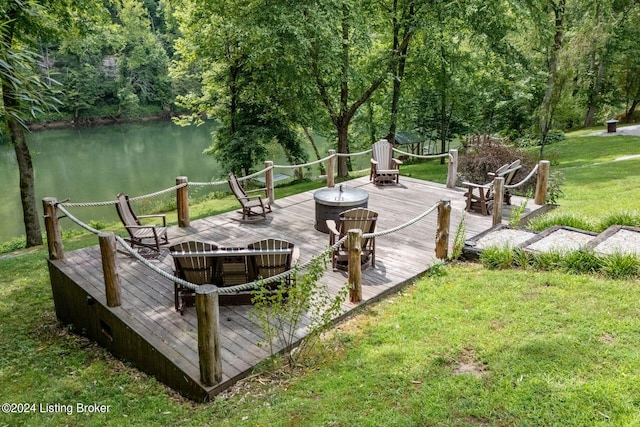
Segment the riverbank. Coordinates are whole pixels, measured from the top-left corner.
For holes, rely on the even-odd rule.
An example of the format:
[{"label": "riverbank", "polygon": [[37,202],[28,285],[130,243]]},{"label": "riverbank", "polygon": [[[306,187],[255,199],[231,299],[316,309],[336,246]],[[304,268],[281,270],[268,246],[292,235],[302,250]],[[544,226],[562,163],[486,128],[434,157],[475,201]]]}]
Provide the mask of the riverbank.
[{"label": "riverbank", "polygon": [[83,128],[108,125],[142,122],[167,121],[180,114],[173,112],[165,112],[157,114],[144,116],[119,117],[121,116],[107,116],[88,118],[83,118],[78,120],[68,119],[53,120],[33,123],[28,123],[28,129],[33,132],[40,131],[60,129],[71,128]]}]

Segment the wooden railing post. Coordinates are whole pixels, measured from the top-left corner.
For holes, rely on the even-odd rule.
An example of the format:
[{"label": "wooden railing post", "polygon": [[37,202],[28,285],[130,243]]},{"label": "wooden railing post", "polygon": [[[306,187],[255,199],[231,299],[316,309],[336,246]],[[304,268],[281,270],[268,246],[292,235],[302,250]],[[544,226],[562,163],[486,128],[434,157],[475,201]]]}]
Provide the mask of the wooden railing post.
[{"label": "wooden railing post", "polygon": [[265,169],[267,169],[265,176],[265,180],[266,194],[270,204],[273,204],[275,199],[274,194],[274,182],[273,165],[274,165],[273,161],[265,161]]},{"label": "wooden railing post", "polygon": [[331,188],[335,185],[334,181],[335,169],[336,156],[336,152],[334,149],[330,149],[327,154],[331,157],[328,159],[327,174],[327,188]]},{"label": "wooden railing post", "polygon": [[547,160],[541,160],[539,163],[539,167],[537,173],[537,179],[535,196],[534,203],[537,205],[545,205],[550,171],[550,162]]},{"label": "wooden railing post", "polygon": [[348,231],[348,278],[350,302],[355,304],[361,302],[362,298],[362,287],[361,264],[361,256],[362,250],[361,246],[362,230],[358,229],[352,229]]},{"label": "wooden railing post", "polygon": [[116,245],[115,234],[112,232],[100,232],[98,235],[102,261],[107,306],[112,307],[116,307],[121,305],[121,288],[119,276],[117,269],[116,258]]},{"label": "wooden railing post", "polygon": [[[176,192],[177,207],[178,225],[180,227],[189,227],[190,225],[189,211],[188,190],[188,185],[184,185],[183,187],[177,189]],[[176,179],[176,185],[188,184],[188,178],[185,176],[177,176]]]},{"label": "wooden railing post", "polygon": [[64,258],[64,248],[61,236],[61,233],[58,220],[57,199],[52,197],[47,197],[42,199],[43,205],[44,219],[46,234],[49,255],[49,259],[54,260],[60,260]]},{"label": "wooden railing post", "polygon": [[450,157],[448,165],[448,173],[446,185],[447,188],[455,188],[456,183],[457,179],[458,161],[458,149],[451,149],[449,152]]},{"label": "wooden railing post", "polygon": [[494,193],[493,202],[493,219],[492,224],[494,226],[502,222],[502,210],[504,194],[504,177],[495,177],[493,183],[493,189]]},{"label": "wooden railing post", "polygon": [[217,287],[213,285],[200,285],[196,290],[196,302],[195,300],[197,319],[198,341],[198,350],[201,382],[206,386],[211,386],[221,381],[222,377],[222,369],[219,336],[219,313],[218,294]]},{"label": "wooden railing post", "polygon": [[442,199],[438,205],[438,217],[435,252],[438,259],[446,259],[448,256],[448,251],[450,227],[450,221],[451,203],[449,199]]}]

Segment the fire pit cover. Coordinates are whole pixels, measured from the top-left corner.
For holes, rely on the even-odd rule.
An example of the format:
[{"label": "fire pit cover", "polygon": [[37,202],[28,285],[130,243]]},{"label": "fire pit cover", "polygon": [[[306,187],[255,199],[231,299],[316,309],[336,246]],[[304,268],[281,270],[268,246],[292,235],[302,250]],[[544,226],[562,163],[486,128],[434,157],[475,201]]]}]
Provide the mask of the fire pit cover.
[{"label": "fire pit cover", "polygon": [[366,208],[368,205],[368,192],[363,189],[348,187],[342,183],[339,187],[320,189],[314,193],[314,197],[316,205],[316,217],[315,226],[316,230],[326,233],[330,233],[325,223],[327,219],[338,220],[340,213],[346,210],[358,207],[362,207]]}]

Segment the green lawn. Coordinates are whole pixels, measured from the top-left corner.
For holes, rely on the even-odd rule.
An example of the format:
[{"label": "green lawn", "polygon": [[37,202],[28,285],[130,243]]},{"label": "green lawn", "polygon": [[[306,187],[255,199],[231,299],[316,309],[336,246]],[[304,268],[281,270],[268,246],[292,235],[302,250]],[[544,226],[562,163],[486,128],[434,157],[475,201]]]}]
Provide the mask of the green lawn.
[{"label": "green lawn", "polygon": [[[35,414],[0,414],[0,426],[120,425],[313,426],[531,426],[640,425],[640,289],[638,281],[613,281],[597,277],[546,272],[486,270],[476,265],[451,265],[338,326],[324,339],[304,367],[291,371],[270,363],[253,377],[206,405],[189,402],[146,375],[113,358],[106,352],[56,322],[45,259],[44,248],[0,260],[0,402],[35,404]],[[639,160],[612,161],[617,157],[640,154],[640,138],[570,136],[567,140],[548,147],[565,176],[564,194],[557,211],[599,216],[618,209],[638,210]],[[402,166],[404,173],[445,182],[447,166],[431,163]],[[197,217],[233,207],[234,203],[211,199],[192,209]],[[109,405],[109,413],[76,413],[76,403]],[[41,405],[72,405],[73,412],[39,413]],[[80,236],[64,241],[67,249],[95,243],[94,239]],[[317,184],[311,183],[299,188],[306,191]],[[293,189],[281,190],[280,197]]]}]

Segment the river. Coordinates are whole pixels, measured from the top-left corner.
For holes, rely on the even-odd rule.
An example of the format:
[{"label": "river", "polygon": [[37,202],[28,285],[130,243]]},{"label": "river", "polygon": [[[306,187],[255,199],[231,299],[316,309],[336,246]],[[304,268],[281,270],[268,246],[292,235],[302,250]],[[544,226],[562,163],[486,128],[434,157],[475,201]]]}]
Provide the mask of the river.
[{"label": "river", "polygon": [[[49,130],[30,133],[27,139],[32,152],[36,183],[36,199],[41,216],[41,199],[48,196],[63,200],[69,198],[71,202],[92,202],[114,200],[117,193],[124,192],[132,196],[142,195],[173,186],[177,176],[187,176],[190,181],[208,181],[221,179],[227,173],[212,157],[201,153],[211,144],[212,124],[182,127],[169,122],[146,122],[137,124],[126,124],[76,129]],[[25,234],[19,192],[19,179],[14,150],[9,144],[0,144],[0,180],[4,186],[0,194],[0,243]],[[90,208],[72,208],[71,213],[84,221],[118,221],[114,206]],[[205,187],[194,193],[199,196],[220,188]],[[273,160],[280,163],[283,156],[276,153]],[[69,221],[63,219],[63,229],[68,227]],[[320,153],[327,153],[324,145]]]}]

